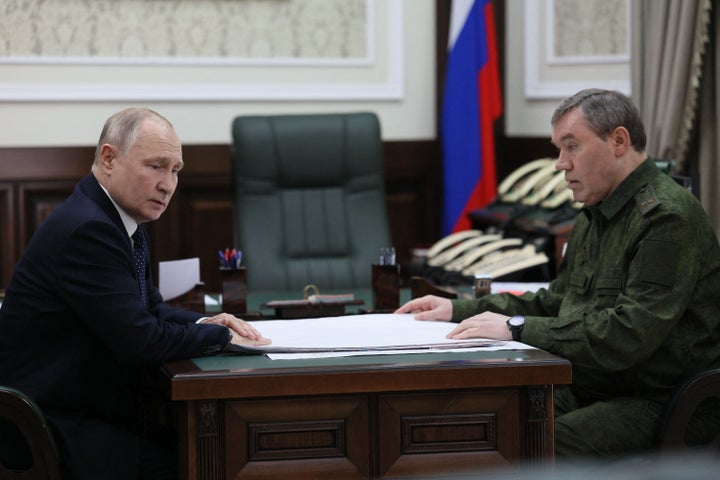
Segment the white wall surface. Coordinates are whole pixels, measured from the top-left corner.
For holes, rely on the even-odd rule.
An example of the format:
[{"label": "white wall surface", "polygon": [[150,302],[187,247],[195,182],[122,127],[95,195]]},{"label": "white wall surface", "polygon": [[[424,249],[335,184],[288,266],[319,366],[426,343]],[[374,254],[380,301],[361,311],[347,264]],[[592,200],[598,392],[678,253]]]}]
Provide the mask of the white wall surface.
[{"label": "white wall surface", "polygon": [[[629,6],[627,0],[580,0],[566,1],[561,5],[568,10],[560,10],[556,16],[547,16],[553,3],[549,0],[506,0],[506,72],[504,90],[505,106],[505,131],[507,136],[551,137],[550,117],[562,99],[582,89],[591,87],[615,89],[630,94],[630,74],[629,43],[623,43],[616,48],[628,53],[626,58],[609,58],[603,50],[609,45],[618,44],[611,33],[618,30],[629,37]],[[551,18],[561,28],[568,29],[568,35],[574,33],[578,39],[584,40],[594,52],[584,57],[571,57],[563,64],[550,64],[547,46]],[[615,16],[608,15],[605,10],[610,10]],[[531,88],[526,87],[530,78]],[[530,67],[534,63],[535,73]]]},{"label": "white wall surface", "polygon": [[[380,115],[384,140],[419,140],[436,138],[435,73],[435,0],[368,0],[383,23],[393,4],[397,5],[401,14],[402,64],[399,69],[401,94],[393,98],[373,98],[309,100],[180,100],[174,99],[159,101],[83,100],[0,100],[0,147],[94,145],[106,118],[114,112],[131,105],[143,105],[157,110],[172,120],[184,144],[230,144],[230,123],[236,115],[245,114],[326,112],[370,110]],[[548,5],[550,0],[506,0],[506,70],[504,90],[505,133],[509,136],[550,137],[549,118],[562,96],[551,98],[528,98],[525,89],[525,47],[527,2],[536,2],[540,9]],[[156,75],[161,66],[138,66],[115,69],[105,66],[69,65],[59,68],[55,66],[41,79],[48,84],[65,85],[71,79],[81,78],[91,89],[97,81],[134,81],[147,75]],[[5,81],[20,85],[33,75],[32,66],[14,65],[0,65],[0,95]],[[335,69],[322,76],[323,83],[345,85],[357,70]],[[306,82],[306,78],[281,69],[256,68],[259,79],[273,71],[284,81]],[[599,78],[609,73],[625,81],[629,78],[629,70],[599,65],[589,72]],[[379,53],[376,63],[382,64],[382,55],[390,55],[384,42],[390,42],[392,35],[378,26]],[[255,79],[255,71],[245,68],[236,69],[235,77]],[[166,81],[180,83],[198,80],[189,73]],[[574,86],[582,87],[569,78],[568,94],[573,93]]]},{"label": "white wall surface", "polygon": [[505,102],[505,131],[508,136],[537,136],[550,138],[551,130],[549,121],[553,111],[559,102],[555,99],[537,100],[529,100],[525,97],[524,84],[524,43],[525,39],[524,24],[524,0],[507,0],[506,5],[506,61],[505,90],[504,94]]},{"label": "white wall surface", "polygon": [[[435,78],[435,0],[370,0],[377,15],[385,15],[392,4],[399,4],[402,45],[400,72],[400,94],[394,98],[323,100],[197,100],[181,101],[174,99],[160,101],[86,100],[32,100],[0,100],[0,147],[95,145],[105,119],[111,114],[128,106],[140,105],[152,108],[164,115],[174,124],[184,144],[230,144],[230,125],[233,118],[239,114],[294,113],[349,111],[375,111],[380,116],[384,140],[432,139],[436,137]],[[152,66],[97,70],[99,66],[77,65],[55,66],[42,82],[62,84],[86,70],[92,73],[83,78],[89,89],[93,88],[93,79],[104,75],[103,81],[111,81],[113,76],[102,72],[117,72],[119,83],[143,77],[143,69],[155,74],[158,67]],[[28,75],[32,75],[32,66],[4,65],[0,67],[0,91],[4,82],[20,85]],[[383,55],[391,55],[384,48],[383,42],[388,41],[396,30],[387,31],[382,24],[386,19],[378,21],[378,43],[380,51],[376,58],[378,64],[383,62]],[[340,72],[335,80],[340,83],[348,84],[347,73]],[[334,80],[329,74],[322,82],[332,84]],[[187,78],[178,78],[170,81],[184,82]],[[265,74],[274,68],[265,67]]]}]

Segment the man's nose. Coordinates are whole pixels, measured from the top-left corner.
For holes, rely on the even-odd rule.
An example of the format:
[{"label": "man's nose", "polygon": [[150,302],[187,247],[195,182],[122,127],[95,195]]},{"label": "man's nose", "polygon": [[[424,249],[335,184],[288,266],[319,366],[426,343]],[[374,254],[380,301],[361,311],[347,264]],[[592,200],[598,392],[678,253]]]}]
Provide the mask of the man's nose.
[{"label": "man's nose", "polygon": [[177,177],[173,172],[168,172],[162,176],[158,185],[158,189],[164,193],[168,194],[172,194],[177,184]]},{"label": "man's nose", "polygon": [[567,160],[565,155],[561,152],[560,152],[555,162],[555,166],[556,170],[569,170],[571,167],[571,163]]}]

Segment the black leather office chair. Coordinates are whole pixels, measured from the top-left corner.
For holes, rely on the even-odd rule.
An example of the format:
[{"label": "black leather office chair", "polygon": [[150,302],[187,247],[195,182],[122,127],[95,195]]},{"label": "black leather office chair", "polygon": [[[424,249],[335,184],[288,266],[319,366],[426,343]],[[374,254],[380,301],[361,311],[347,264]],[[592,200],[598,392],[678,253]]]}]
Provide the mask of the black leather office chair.
[{"label": "black leather office chair", "polygon": [[[690,420],[697,409],[704,401],[713,398],[720,402],[720,369],[713,369],[698,373],[684,383],[676,392],[668,404],[662,422],[662,429],[660,433],[660,448],[665,451],[688,450],[685,439]],[[710,447],[720,451],[720,433],[711,443]]]},{"label": "black leather office chair", "polygon": [[384,193],[383,154],[380,126],[377,115],[370,113],[243,116],[235,118],[232,125],[235,192],[235,238],[237,246],[242,249],[249,291],[300,291],[306,284],[315,284],[320,290],[337,289],[369,288],[371,281],[371,263],[377,263],[380,249],[391,245]]},{"label": "black leather office chair", "polygon": [[0,477],[4,480],[54,480],[60,478],[59,458],[52,434],[38,406],[27,395],[20,391],[6,386],[0,386]]}]

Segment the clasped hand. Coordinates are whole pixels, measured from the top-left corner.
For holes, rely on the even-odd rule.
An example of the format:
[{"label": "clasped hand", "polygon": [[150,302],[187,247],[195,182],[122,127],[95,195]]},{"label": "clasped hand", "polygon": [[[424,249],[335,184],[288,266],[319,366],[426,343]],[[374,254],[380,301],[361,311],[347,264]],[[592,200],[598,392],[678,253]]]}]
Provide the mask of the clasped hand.
[{"label": "clasped hand", "polygon": [[[461,321],[451,332],[447,334],[446,338],[453,339],[486,338],[501,340],[511,340],[512,336],[506,322],[509,316],[487,311]],[[393,313],[411,313],[417,321],[451,321],[453,310],[451,299],[428,295],[409,301]]]}]

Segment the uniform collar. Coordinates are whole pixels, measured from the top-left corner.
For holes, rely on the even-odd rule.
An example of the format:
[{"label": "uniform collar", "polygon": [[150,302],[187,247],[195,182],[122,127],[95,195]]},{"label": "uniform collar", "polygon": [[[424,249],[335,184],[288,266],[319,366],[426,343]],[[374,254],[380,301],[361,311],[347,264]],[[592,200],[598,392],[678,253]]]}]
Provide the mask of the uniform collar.
[{"label": "uniform collar", "polygon": [[608,220],[614,217],[628,202],[632,201],[635,195],[653,178],[659,174],[662,173],[653,160],[648,157],[620,183],[620,185],[603,201],[595,206],[587,207],[583,209],[588,217],[591,218],[599,213]]}]

